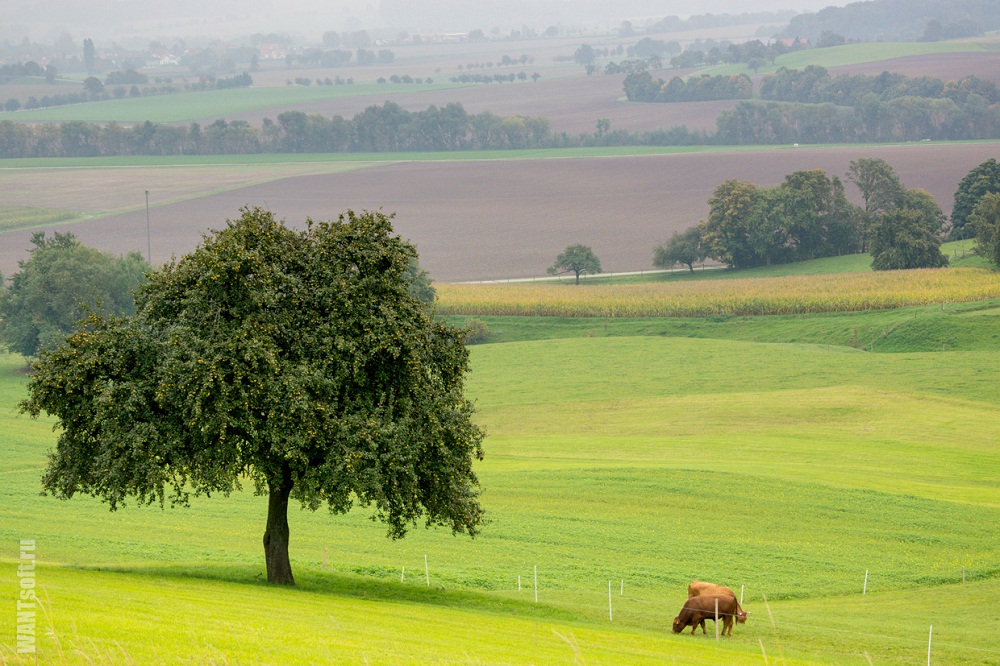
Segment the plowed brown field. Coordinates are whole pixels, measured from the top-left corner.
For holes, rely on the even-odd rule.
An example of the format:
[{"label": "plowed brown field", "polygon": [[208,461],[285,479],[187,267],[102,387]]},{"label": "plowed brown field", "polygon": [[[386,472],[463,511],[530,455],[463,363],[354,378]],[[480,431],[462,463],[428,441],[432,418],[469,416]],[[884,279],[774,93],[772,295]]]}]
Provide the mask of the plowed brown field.
[{"label": "plowed brown field", "polygon": [[[1000,144],[913,144],[893,146],[776,149],[633,157],[392,164],[347,172],[293,177],[156,207],[151,212],[153,262],[160,263],[196,247],[204,230],[221,227],[245,205],[264,206],[294,225],[308,217],[328,219],[347,209],[380,209],[397,213],[395,228],[418,245],[422,263],[436,280],[449,281],[540,276],[567,244],[590,244],[608,272],[650,269],[654,245],[706,217],[710,193],[725,179],[746,179],[761,185],[774,185],[795,170],[817,168],[842,177],[850,161],[862,157],[884,157],[897,171],[906,187],[927,189],[948,213],[959,181],[971,169],[990,157],[1000,157]],[[146,211],[141,210],[57,228],[72,232],[88,244],[113,252],[146,251]],[[0,234],[0,271],[9,276],[28,247],[31,231]],[[114,177],[97,169],[65,177],[93,179],[92,187],[113,187]],[[858,202],[857,189],[847,182],[848,195]],[[57,190],[61,185],[56,174],[48,186]]]}]

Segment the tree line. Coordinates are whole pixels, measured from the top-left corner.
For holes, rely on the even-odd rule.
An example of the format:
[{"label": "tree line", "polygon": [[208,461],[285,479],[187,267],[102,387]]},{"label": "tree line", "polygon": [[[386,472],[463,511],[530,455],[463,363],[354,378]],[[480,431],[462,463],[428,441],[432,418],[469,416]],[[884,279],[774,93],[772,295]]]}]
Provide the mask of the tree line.
[{"label": "tree line", "polygon": [[840,143],[932,140],[979,140],[1000,138],[1000,89],[991,82],[972,76],[949,82],[930,77],[912,77],[886,72],[876,76],[860,75],[831,76],[824,67],[809,66],[802,70],[781,69],[762,78],[759,91],[762,102],[752,101],[752,84],[746,75],[692,77],[685,81],[676,76],[668,82],[653,78],[648,71],[634,71],[625,77],[623,88],[628,100],[639,102],[683,102],[727,99],[742,100],[734,108],[723,111],[717,119],[716,143],[734,145],[801,143]]},{"label": "tree line", "polygon": [[117,123],[99,124],[82,121],[41,124],[21,124],[6,120],[0,121],[0,158],[117,156],[132,155],[231,154],[282,152],[361,152],[546,148],[603,145],[692,145],[706,142],[704,134],[681,128],[634,133],[617,130],[575,135],[552,132],[547,117],[501,116],[488,112],[469,114],[459,102],[411,113],[392,101],[381,105],[371,105],[351,118],[290,111],[279,114],[276,119],[265,118],[258,129],[243,120],[217,120],[205,126],[195,123],[183,126],[144,122],[129,126]]},{"label": "tree line", "polygon": [[979,98],[990,106],[1000,102],[1000,90],[994,83],[970,75],[954,81],[945,81],[932,77],[910,77],[902,74],[885,71],[875,76],[861,74],[832,76],[825,67],[810,65],[800,71],[781,67],[776,72],[764,75],[760,83],[759,92],[761,99],[805,103],[830,103],[842,106],[858,106],[872,99],[884,102],[905,97],[914,97],[934,99],[948,99],[960,106],[979,103]]},{"label": "tree line", "polygon": [[85,79],[81,90],[77,92],[46,95],[41,97],[31,96],[23,103],[17,98],[10,98],[3,104],[3,109],[10,112],[26,109],[46,108],[87,102],[108,100],[113,98],[136,97],[178,93],[184,91],[198,91],[247,87],[252,86],[252,76],[246,72],[228,77],[217,78],[213,75],[202,76],[198,82],[185,83],[182,88],[175,87],[170,80],[158,80],[159,84],[148,86],[148,76],[131,70],[110,72],[103,82],[93,75]]},{"label": "tree line", "polygon": [[682,102],[739,99],[749,99],[753,92],[753,83],[747,74],[724,75],[703,75],[686,79],[675,76],[668,82],[661,79],[654,79],[647,70],[628,74],[624,81],[624,91],[628,100],[635,102]]},{"label": "tree line", "polygon": [[816,12],[807,12],[792,17],[786,28],[779,33],[779,37],[799,37],[816,39],[824,32],[834,32],[856,40],[913,41],[920,39],[926,41],[947,38],[972,36],[1000,28],[1000,4],[989,0],[873,0],[865,2],[853,2],[842,7],[830,6]]},{"label": "tree line", "polygon": [[722,111],[717,119],[716,143],[730,145],[788,144],[795,143],[846,143],[936,140],[990,140],[1000,137],[1000,105],[988,106],[984,104],[963,109],[949,99],[933,99],[913,97],[902,97],[883,103],[873,98],[856,107],[844,107],[828,104],[803,105],[790,103],[740,101],[734,108]]}]

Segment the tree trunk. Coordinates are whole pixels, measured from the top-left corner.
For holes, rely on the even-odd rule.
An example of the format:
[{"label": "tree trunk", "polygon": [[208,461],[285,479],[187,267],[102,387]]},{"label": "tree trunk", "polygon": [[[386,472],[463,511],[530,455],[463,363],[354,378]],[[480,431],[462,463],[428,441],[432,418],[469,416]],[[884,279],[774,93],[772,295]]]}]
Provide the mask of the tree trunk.
[{"label": "tree trunk", "polygon": [[269,494],[267,523],[263,540],[268,580],[271,584],[291,585],[295,584],[291,569],[288,552],[289,530],[287,518],[288,500],[293,484],[290,471],[286,468],[282,470],[280,478],[269,479]]}]

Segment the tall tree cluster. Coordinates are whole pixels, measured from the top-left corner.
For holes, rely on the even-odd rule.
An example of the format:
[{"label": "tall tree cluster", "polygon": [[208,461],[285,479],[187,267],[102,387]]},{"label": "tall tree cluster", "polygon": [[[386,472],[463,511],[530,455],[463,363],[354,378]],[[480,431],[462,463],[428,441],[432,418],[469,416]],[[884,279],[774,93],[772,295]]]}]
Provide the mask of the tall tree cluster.
[{"label": "tall tree cluster", "polygon": [[775,264],[856,252],[860,243],[856,216],[845,195],[843,185],[837,176],[830,178],[822,169],[795,172],[787,175],[784,182],[774,187],[761,187],[747,181],[729,180],[718,186],[709,201],[710,211],[708,218],[701,223],[701,239],[706,255],[737,268]]},{"label": "tall tree cluster", "polygon": [[865,205],[857,214],[863,244],[862,251],[868,251],[872,257],[872,267],[876,270],[940,267],[947,264],[947,258],[939,251],[948,220],[932,195],[921,189],[906,189],[889,163],[879,158],[860,158],[851,162],[846,175],[860,190]]},{"label": "tall tree cluster", "polygon": [[737,269],[869,251],[876,270],[942,266],[948,262],[939,251],[947,220],[934,198],[924,190],[905,188],[890,165],[878,158],[862,158],[851,162],[845,177],[859,187],[864,203],[862,208],[847,201],[842,182],[819,169],[798,171],[788,175],[780,185],[763,188],[749,181],[729,180],[718,186],[709,200],[710,215],[695,228],[675,234],[668,242],[654,250],[654,264],[665,268],[680,263],[690,266],[708,256]]}]

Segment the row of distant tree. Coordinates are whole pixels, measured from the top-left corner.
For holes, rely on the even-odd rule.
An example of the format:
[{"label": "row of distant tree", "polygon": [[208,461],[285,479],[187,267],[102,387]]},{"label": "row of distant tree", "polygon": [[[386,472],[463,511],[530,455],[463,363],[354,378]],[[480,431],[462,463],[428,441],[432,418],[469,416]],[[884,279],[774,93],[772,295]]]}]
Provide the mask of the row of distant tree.
[{"label": "row of distant tree", "polygon": [[[856,107],[873,100],[885,102],[906,97],[950,100],[960,107],[990,105],[1000,103],[1000,88],[992,82],[970,75],[954,81],[947,81],[929,76],[913,77],[887,71],[875,76],[861,74],[832,76],[825,67],[811,65],[801,70],[780,67],[776,72],[763,75],[759,85],[759,95],[762,100],[815,104],[827,103],[842,106]],[[623,88],[629,101],[660,102],[695,101],[703,98],[699,95],[670,94],[667,89],[682,91],[687,87],[691,90],[702,89],[712,91],[711,96],[703,99],[748,99],[753,93],[752,83],[747,75],[703,75],[685,80],[675,76],[669,81],[655,78],[639,63],[624,81]]]},{"label": "row of distant tree", "polygon": [[753,93],[753,83],[747,74],[722,75],[712,76],[707,74],[686,79],[674,76],[668,83],[661,79],[654,79],[647,70],[630,74],[624,79],[624,89],[627,99],[634,102],[682,102],[743,99],[749,99]]},{"label": "row of distant tree", "polygon": [[86,77],[79,92],[45,95],[41,97],[30,96],[23,104],[18,98],[9,98],[3,105],[3,110],[11,112],[23,109],[46,108],[115,98],[134,97],[169,94],[185,91],[196,91],[248,87],[252,85],[252,77],[248,72],[228,77],[205,76],[194,82],[186,83],[179,87],[167,82],[149,87],[147,76],[132,70],[111,72],[103,82],[97,77]]},{"label": "row of distant tree", "polygon": [[129,126],[72,121],[55,124],[21,124],[0,120],[0,157],[34,157],[130,155],[227,154],[270,152],[372,152],[422,150],[455,150],[529,148],[551,145],[552,135],[547,118],[515,116],[502,117],[489,112],[469,115],[461,104],[452,103],[442,107],[431,106],[426,111],[410,112],[391,101],[381,106],[371,106],[351,118],[331,117],[294,111],[283,112],[274,120],[266,118],[259,129],[242,120],[227,121],[220,119],[204,127],[195,122],[186,127],[147,122]]},{"label": "row of distant tree", "polygon": [[931,194],[921,189],[906,189],[891,166],[880,158],[862,158],[851,162],[846,176],[861,192],[864,206],[855,206],[846,199],[842,180],[819,169],[790,173],[781,184],[765,188],[748,181],[728,180],[718,186],[709,201],[710,211],[707,219],[682,232],[678,232],[654,251],[654,265],[667,269],[679,263],[693,269],[695,263],[711,258],[738,269],[861,252],[871,253],[873,268],[879,270],[943,266],[948,262],[939,249],[944,238],[977,237],[977,251],[1000,267],[1000,165],[993,158],[979,165],[962,179],[956,192],[952,218],[950,223]]}]

